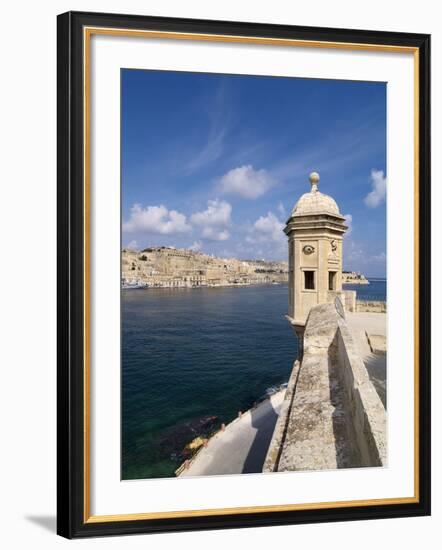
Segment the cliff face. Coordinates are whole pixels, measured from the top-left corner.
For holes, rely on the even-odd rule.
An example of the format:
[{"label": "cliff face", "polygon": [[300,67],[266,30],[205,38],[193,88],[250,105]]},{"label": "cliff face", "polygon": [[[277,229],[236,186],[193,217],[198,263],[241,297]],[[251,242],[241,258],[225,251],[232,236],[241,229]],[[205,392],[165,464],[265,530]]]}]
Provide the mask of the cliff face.
[{"label": "cliff face", "polygon": [[223,259],[184,249],[162,247],[158,248],[148,248],[141,251],[135,251],[124,249],[122,253],[122,274],[123,284],[129,284],[137,283],[157,287],[184,287],[207,286],[219,286],[241,284],[253,284],[277,282],[285,282],[288,278],[288,264],[284,262],[268,262],[260,260],[253,260]]}]

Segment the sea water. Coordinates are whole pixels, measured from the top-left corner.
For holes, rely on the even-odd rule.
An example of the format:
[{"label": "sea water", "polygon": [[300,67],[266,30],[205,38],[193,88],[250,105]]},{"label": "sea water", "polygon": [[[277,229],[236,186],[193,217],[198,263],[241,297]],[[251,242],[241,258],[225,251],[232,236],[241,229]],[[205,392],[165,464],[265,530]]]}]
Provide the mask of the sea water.
[{"label": "sea water", "polygon": [[[234,287],[179,289],[134,289],[122,291],[122,479],[172,477],[175,470],[184,459],[183,450],[186,444],[201,433],[205,434],[234,419],[240,411],[245,411],[274,388],[287,381],[298,353],[297,341],[293,331],[286,319],[288,296],[287,284]],[[370,285],[346,285],[345,289],[355,289],[361,298],[376,296],[378,300],[385,300],[385,281],[372,281]]]}]

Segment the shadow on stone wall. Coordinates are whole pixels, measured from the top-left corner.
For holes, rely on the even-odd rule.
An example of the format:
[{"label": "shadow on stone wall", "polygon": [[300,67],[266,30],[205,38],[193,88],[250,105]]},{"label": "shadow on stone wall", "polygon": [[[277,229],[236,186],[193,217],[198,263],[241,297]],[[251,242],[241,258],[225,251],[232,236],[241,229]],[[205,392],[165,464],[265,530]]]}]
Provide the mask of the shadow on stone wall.
[{"label": "shadow on stone wall", "polygon": [[372,355],[364,359],[364,363],[371,380],[386,410],[387,410],[386,393],[386,362],[385,357],[373,354]]},{"label": "shadow on stone wall", "polygon": [[[378,449],[374,432],[376,428],[370,424],[368,414],[374,421],[374,415],[379,414],[378,404],[385,418],[385,411],[377,395],[370,398],[370,390],[367,385],[371,386],[365,365],[360,358],[352,357],[354,344],[346,325],[340,325],[337,330],[334,338],[329,347],[328,356],[330,395],[330,401],[334,409],[332,414],[333,430],[335,439],[336,461],[338,468],[353,468],[382,466],[381,449]],[[364,405],[368,405],[373,410],[369,410]],[[374,395],[377,393],[372,385]]]},{"label": "shadow on stone wall", "polygon": [[251,410],[251,426],[257,430],[255,437],[245,460],[242,473],[261,473],[263,469],[264,464],[278,417],[278,415],[269,398],[269,406],[270,410],[265,414],[265,421],[259,408]]},{"label": "shadow on stone wall", "polygon": [[330,402],[334,409],[332,416],[333,431],[335,442],[337,468],[356,468],[362,466],[361,457],[355,445],[356,440],[351,415],[351,408],[349,404],[342,378],[339,372],[339,367],[337,363],[336,336],[329,348],[329,357],[328,361],[329,375]]}]

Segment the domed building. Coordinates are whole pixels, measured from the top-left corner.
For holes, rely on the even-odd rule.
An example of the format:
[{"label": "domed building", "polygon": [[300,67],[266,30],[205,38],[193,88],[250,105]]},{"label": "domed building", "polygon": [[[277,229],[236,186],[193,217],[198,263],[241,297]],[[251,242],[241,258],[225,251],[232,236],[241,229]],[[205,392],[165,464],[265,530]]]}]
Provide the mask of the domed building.
[{"label": "domed building", "polygon": [[298,216],[318,214],[326,213],[335,216],[342,217],[336,202],[332,197],[322,193],[318,190],[319,174],[313,171],[310,175],[311,190],[307,193],[303,194],[294,207],[291,216]]},{"label": "domed building", "polygon": [[289,240],[289,317],[293,325],[303,327],[310,309],[317,304],[334,301],[337,295],[342,298],[342,274],[343,236],[348,228],[336,202],[333,198],[319,191],[318,186],[320,178],[318,173],[312,172],[310,176],[311,190],[302,195],[293,208],[291,215],[284,230]]}]

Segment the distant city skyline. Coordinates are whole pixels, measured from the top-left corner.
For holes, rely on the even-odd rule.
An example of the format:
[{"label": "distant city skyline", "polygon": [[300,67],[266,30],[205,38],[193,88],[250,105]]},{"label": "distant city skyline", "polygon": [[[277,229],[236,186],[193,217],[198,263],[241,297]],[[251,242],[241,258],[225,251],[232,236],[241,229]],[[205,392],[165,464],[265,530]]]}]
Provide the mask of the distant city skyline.
[{"label": "distant city skyline", "polygon": [[124,69],[122,74],[122,243],[124,247],[172,246],[192,249],[222,257],[287,260],[287,239],[282,230],[293,206],[302,194],[309,191],[308,175],[313,170],[320,172],[319,190],[335,198],[350,228],[344,240],[344,270],[363,271],[367,276],[384,277],[386,270],[386,86],[382,83],[134,70]]}]

